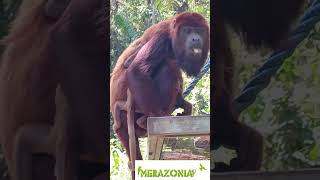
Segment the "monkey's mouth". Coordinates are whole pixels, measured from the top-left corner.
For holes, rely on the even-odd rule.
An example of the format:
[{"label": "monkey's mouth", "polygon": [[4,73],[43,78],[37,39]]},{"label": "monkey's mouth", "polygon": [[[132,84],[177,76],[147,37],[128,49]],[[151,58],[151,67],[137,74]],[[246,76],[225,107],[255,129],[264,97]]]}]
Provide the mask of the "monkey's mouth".
[{"label": "monkey's mouth", "polygon": [[202,49],[200,48],[191,48],[191,51],[193,55],[200,55],[202,53]]}]

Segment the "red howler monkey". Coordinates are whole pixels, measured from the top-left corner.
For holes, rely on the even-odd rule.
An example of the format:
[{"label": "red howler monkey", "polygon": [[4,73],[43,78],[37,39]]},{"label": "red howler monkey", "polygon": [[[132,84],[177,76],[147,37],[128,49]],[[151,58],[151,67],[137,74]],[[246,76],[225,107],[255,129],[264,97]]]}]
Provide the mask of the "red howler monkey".
[{"label": "red howler monkey", "polygon": [[[136,109],[135,118],[138,124],[135,129],[137,138],[146,133],[145,126],[147,116],[170,116],[174,109],[181,107],[185,110],[182,115],[191,115],[192,107],[189,102],[185,101],[182,95],[182,87],[183,83],[180,69],[186,72],[187,75],[194,76],[198,74],[208,56],[209,44],[209,28],[207,22],[200,14],[187,12],[177,15],[167,20],[162,21],[152,26],[146,30],[142,36],[129,45],[129,47],[121,54],[113,71],[110,84],[110,104],[111,110],[114,120],[114,124],[113,128],[125,149],[129,154],[129,147],[127,122],[127,118],[124,104],[127,99],[127,89],[130,89]],[[136,149],[137,155],[137,159],[142,159],[138,143]]]}]

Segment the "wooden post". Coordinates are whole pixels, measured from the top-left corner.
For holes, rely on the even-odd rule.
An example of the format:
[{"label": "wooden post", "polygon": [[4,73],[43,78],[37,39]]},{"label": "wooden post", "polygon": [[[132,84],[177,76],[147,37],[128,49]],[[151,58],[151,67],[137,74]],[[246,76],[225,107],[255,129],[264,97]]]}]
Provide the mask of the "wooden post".
[{"label": "wooden post", "polygon": [[148,139],[148,159],[151,160],[159,160],[161,156],[161,150],[163,145],[164,139],[164,137],[158,136],[149,136]]}]

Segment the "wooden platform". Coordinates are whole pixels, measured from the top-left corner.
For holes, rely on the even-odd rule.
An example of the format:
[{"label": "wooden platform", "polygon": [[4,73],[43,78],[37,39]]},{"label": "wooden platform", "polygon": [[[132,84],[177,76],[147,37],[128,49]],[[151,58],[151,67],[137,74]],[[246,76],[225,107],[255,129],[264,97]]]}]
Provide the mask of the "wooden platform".
[{"label": "wooden platform", "polygon": [[248,172],[243,172],[223,173],[211,173],[211,175],[210,179],[219,180],[272,180],[319,180],[320,178],[320,171],[319,167],[314,169],[306,169],[287,171],[280,171],[264,172],[260,171]]},{"label": "wooden platform", "polygon": [[147,122],[148,132],[148,144],[149,160],[159,160],[160,158],[163,141],[165,137],[180,137],[195,136],[210,135],[210,116],[169,116],[167,117],[152,117],[148,118]]}]

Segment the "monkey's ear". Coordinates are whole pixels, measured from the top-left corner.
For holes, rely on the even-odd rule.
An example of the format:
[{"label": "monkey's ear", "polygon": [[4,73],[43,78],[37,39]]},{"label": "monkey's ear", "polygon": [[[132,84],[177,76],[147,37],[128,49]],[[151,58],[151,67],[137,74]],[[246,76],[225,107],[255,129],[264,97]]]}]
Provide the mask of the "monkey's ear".
[{"label": "monkey's ear", "polygon": [[174,18],[172,24],[173,22],[173,28],[177,27],[176,26],[176,18]]},{"label": "monkey's ear", "polygon": [[49,17],[57,19],[61,16],[68,5],[70,1],[71,0],[48,0],[45,7],[45,14]]}]

